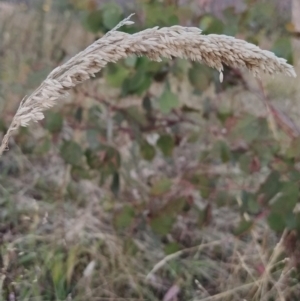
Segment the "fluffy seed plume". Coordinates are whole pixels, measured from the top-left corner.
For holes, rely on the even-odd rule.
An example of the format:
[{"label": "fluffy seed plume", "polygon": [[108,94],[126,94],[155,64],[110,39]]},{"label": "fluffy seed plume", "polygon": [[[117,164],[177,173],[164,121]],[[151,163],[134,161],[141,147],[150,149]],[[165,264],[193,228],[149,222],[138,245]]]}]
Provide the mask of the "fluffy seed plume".
[{"label": "fluffy seed plume", "polygon": [[36,90],[29,96],[23,99],[0,146],[0,157],[7,148],[9,139],[13,132],[21,126],[26,126],[32,121],[37,122],[44,118],[43,111],[55,105],[56,101],[61,98],[67,96],[69,90],[79,84],[92,77],[110,62],[116,62],[131,55],[145,56],[152,60],[161,61],[162,57],[168,58],[177,57],[198,61],[218,70],[220,74],[220,81],[223,81],[223,64],[233,67],[244,67],[251,71],[255,77],[261,73],[274,74],[281,73],[293,77],[297,77],[293,67],[287,63],[285,59],[276,57],[274,53],[264,50],[248,42],[224,35],[202,35],[200,28],[175,26],[164,28],[156,27],[142,31],[132,35],[117,31],[120,26],[133,24],[129,16],[104,36],[62,65],[54,69]]}]

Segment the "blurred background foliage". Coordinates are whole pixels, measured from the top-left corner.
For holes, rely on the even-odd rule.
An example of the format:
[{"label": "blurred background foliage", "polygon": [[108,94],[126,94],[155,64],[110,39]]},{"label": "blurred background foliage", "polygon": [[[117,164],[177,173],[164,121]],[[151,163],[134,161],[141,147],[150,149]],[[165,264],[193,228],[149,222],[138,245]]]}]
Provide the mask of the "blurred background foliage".
[{"label": "blurred background foliage", "polygon": [[[234,253],[213,247],[206,255],[169,263],[146,285],[143,278],[159,259],[175,252],[226,237],[228,247],[232,236],[238,247],[249,249],[255,232],[273,238],[271,243],[264,242],[264,249],[268,254],[285,230],[284,250],[295,268],[299,265],[300,212],[299,208],[300,150],[299,107],[296,103],[298,87],[293,81],[281,78],[256,80],[245,71],[226,67],[221,85],[218,72],[200,64],[179,59],[157,63],[142,57],[130,57],[115,64],[110,64],[93,79],[72,91],[70,97],[46,113],[46,118],[39,124],[20,130],[0,163],[1,249],[1,262],[4,275],[2,285],[4,301],[12,295],[23,297],[9,300],[68,300],[83,300],[83,295],[93,300],[124,300],[117,297],[153,300],[197,300],[227,289],[225,272],[212,270],[212,262],[220,265],[232,276],[232,270],[223,266]],[[114,27],[119,22],[133,12],[135,25],[119,29],[131,34],[153,26],[194,26],[202,29],[204,34],[224,34],[239,37],[276,53],[293,64],[296,58],[292,45],[294,30],[290,14],[290,3],[277,1],[225,1],[219,6],[218,1],[160,0],[121,1],[71,0],[27,0],[21,1],[0,1],[0,102],[1,108],[0,131],[4,134],[22,97],[38,86],[52,68],[63,62]],[[287,283],[286,300],[297,300],[300,296],[298,284],[299,275],[296,268],[292,278],[294,283]],[[275,300],[273,293],[262,299],[256,290],[250,290],[241,295],[249,300]],[[241,267],[232,283],[246,283],[250,276]],[[255,277],[262,276],[256,258],[253,262]],[[100,270],[102,276],[90,277],[95,268]],[[240,295],[228,296],[229,300],[240,300]],[[203,285],[195,288],[195,279]]]}]

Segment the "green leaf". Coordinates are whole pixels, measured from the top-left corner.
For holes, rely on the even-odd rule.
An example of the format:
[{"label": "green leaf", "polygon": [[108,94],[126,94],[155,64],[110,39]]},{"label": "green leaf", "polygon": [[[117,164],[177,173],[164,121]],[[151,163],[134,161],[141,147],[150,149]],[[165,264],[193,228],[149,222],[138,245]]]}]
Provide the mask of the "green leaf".
[{"label": "green leaf", "polygon": [[185,59],[181,59],[177,58],[175,62],[175,64],[173,68],[172,69],[172,73],[180,80],[184,80],[186,77],[186,75],[190,67],[190,63],[189,61]]},{"label": "green leaf", "polygon": [[213,78],[213,71],[208,67],[198,63],[194,63],[191,69],[189,70],[188,75],[189,80],[193,87],[200,91],[203,91],[208,88]]},{"label": "green leaf", "polygon": [[123,110],[127,113],[125,113],[127,118],[141,126],[147,126],[148,124],[148,122],[144,112],[142,111],[141,110],[139,106],[130,106]]},{"label": "green leaf", "polygon": [[286,59],[287,60],[289,64],[293,64],[293,53],[292,49],[291,38],[289,37],[281,37],[277,39],[273,46],[271,51],[273,51],[278,57],[282,57]]},{"label": "green leaf", "polygon": [[159,235],[165,235],[169,234],[172,229],[173,224],[175,220],[173,217],[166,215],[159,215],[159,216],[152,218],[150,222],[150,226],[155,233]]},{"label": "green leaf", "polygon": [[74,115],[74,119],[79,123],[81,123],[83,120],[83,110],[84,110],[82,106],[78,106],[75,110]]},{"label": "green leaf", "polygon": [[202,31],[203,29],[203,34],[222,34],[224,29],[224,23],[220,20],[211,15],[206,15],[201,18],[199,26]]},{"label": "green leaf", "polygon": [[286,223],[285,219],[284,214],[279,213],[275,212],[271,212],[268,217],[267,220],[269,225],[271,229],[277,232],[282,232],[286,227]]},{"label": "green leaf", "polygon": [[136,61],[136,63],[135,68],[141,72],[154,73],[158,72],[162,67],[164,64],[161,63],[163,62],[154,62],[145,57],[138,57]]},{"label": "green leaf", "polygon": [[300,158],[300,137],[296,137],[298,138],[293,139],[289,147],[286,152],[286,156],[289,158],[297,159]]},{"label": "green leaf", "polygon": [[164,251],[167,256],[168,255],[176,252],[180,250],[180,247],[178,243],[176,242],[172,242],[168,243],[166,246],[165,244]]},{"label": "green leaf", "polygon": [[213,191],[215,189],[217,177],[211,178],[207,175],[203,174],[194,174],[191,180],[191,181],[193,184],[198,186],[202,197],[205,199],[207,199]]},{"label": "green leaf", "polygon": [[112,3],[108,3],[110,4],[106,4],[102,9],[103,9],[103,23],[105,27],[109,30],[115,27],[122,19],[122,11],[119,5]]},{"label": "green leaf", "polygon": [[50,132],[55,133],[60,132],[62,128],[63,124],[63,115],[57,112],[47,111],[49,112],[45,113],[45,128],[49,130]]},{"label": "green leaf", "polygon": [[157,145],[161,150],[164,155],[168,157],[169,157],[172,155],[174,147],[175,147],[175,143],[174,139],[171,135],[167,134],[163,134],[165,135],[161,135],[159,139],[157,141]]},{"label": "green leaf", "polygon": [[107,68],[106,76],[105,77],[109,85],[110,85],[113,87],[121,87],[123,83],[128,77],[130,73],[130,70],[124,67],[120,64],[112,64],[114,65],[109,65],[109,68]]},{"label": "green leaf", "polygon": [[225,107],[220,106],[218,109],[217,114],[218,119],[224,124],[225,122],[228,118],[233,116],[233,112],[229,109]]},{"label": "green leaf", "polygon": [[111,186],[111,190],[116,196],[119,192],[120,188],[120,177],[118,172],[115,172],[113,175]]},{"label": "green leaf", "polygon": [[299,184],[300,180],[300,171],[296,170],[290,170],[289,175],[289,180],[294,182],[298,182]]},{"label": "green leaf", "polygon": [[7,128],[5,124],[4,120],[0,120],[0,131],[2,132],[6,132],[7,130]]},{"label": "green leaf", "polygon": [[153,110],[152,106],[151,99],[150,97],[146,95],[143,99],[143,101],[142,106],[144,110],[145,110],[147,114],[151,114],[151,113]]},{"label": "green leaf", "polygon": [[[300,213],[293,213],[292,216],[292,218],[288,217],[287,225],[289,228],[290,229],[296,229],[298,232],[299,234],[300,228]],[[290,220],[290,219],[292,219],[291,223]]]},{"label": "green leaf", "polygon": [[140,95],[150,87],[152,81],[151,76],[142,69],[138,69],[138,70],[134,75],[130,77],[125,80],[122,87],[122,91],[123,95],[132,94],[134,93]]},{"label": "green leaf", "polygon": [[274,14],[275,8],[273,3],[259,2],[258,2],[254,5],[249,7],[249,22],[252,26],[253,27],[262,28],[266,26],[271,23],[272,19],[274,19]]},{"label": "green leaf", "polygon": [[204,119],[209,119],[210,115],[215,111],[215,109],[210,98],[209,97],[205,97],[205,99],[204,99],[202,108],[203,112],[202,115]]},{"label": "green leaf", "polygon": [[124,60],[124,62],[127,67],[131,67],[132,68],[136,66],[137,61],[138,57],[136,55],[132,55],[128,57]]},{"label": "green leaf", "polygon": [[101,129],[102,127],[102,123],[101,118],[98,117],[101,116],[102,112],[102,111],[99,105],[94,105],[90,107],[88,111],[88,119],[87,121],[90,126],[94,128]]},{"label": "green leaf", "polygon": [[99,131],[95,129],[88,129],[86,132],[86,137],[88,145],[91,150],[96,150],[100,145],[99,135]]},{"label": "green leaf", "polygon": [[271,206],[271,211],[273,212],[277,212],[283,214],[287,214],[293,211],[294,208],[298,201],[299,197],[299,188],[297,184],[292,182],[286,182],[281,185],[282,189],[281,187],[280,195]]},{"label": "green leaf", "polygon": [[162,94],[159,99],[159,106],[161,111],[166,114],[170,113],[171,110],[175,108],[178,108],[180,104],[179,101],[178,97],[168,89],[165,89],[165,90]]},{"label": "green leaf", "polygon": [[280,181],[280,173],[276,171],[272,171],[267,178],[264,183],[262,183],[257,193],[257,196],[258,198],[261,194],[263,197],[262,203],[268,203],[276,194],[280,192],[282,187],[282,183]]},{"label": "green leaf", "polygon": [[156,152],[155,148],[145,140],[141,140],[143,141],[140,144],[140,153],[143,158],[144,159],[148,161],[152,161],[154,159]]},{"label": "green leaf", "polygon": [[133,221],[135,216],[135,212],[133,208],[130,206],[126,206],[122,208],[122,210],[114,215],[114,223],[115,227],[119,230],[127,228],[131,225]]},{"label": "green leaf", "polygon": [[240,30],[239,21],[239,15],[236,13],[234,8],[232,7],[227,7],[223,12],[224,15],[226,19],[226,22],[224,28],[223,34],[231,36],[235,36],[239,31]]},{"label": "green leaf", "polygon": [[150,191],[150,194],[153,196],[160,196],[164,194],[170,190],[172,185],[172,181],[168,178],[162,178],[153,184],[153,185]]},{"label": "green leaf", "polygon": [[103,21],[102,16],[102,11],[100,10],[95,10],[86,15],[86,16],[83,21],[83,26],[89,31],[93,33],[95,33],[99,32],[102,28]]},{"label": "green leaf", "polygon": [[239,162],[239,166],[242,171],[247,174],[251,173],[250,172],[250,167],[252,160],[252,156],[249,154],[244,154],[240,156],[238,162]]},{"label": "green leaf", "polygon": [[239,236],[250,230],[254,224],[253,221],[249,221],[244,219],[242,219],[237,227],[234,229],[233,234],[237,236]]},{"label": "green leaf", "polygon": [[[280,146],[278,142],[274,140],[269,140],[268,143],[262,143],[264,139],[262,136],[261,140],[259,140],[255,141],[252,145],[252,149],[254,153],[255,152],[259,159],[262,164],[267,165],[274,159],[274,155],[280,151]],[[265,141],[267,139],[266,137]]]},{"label": "green leaf", "polygon": [[35,153],[41,155],[45,154],[51,149],[52,141],[47,137],[45,137],[45,138],[38,142],[35,148]]},{"label": "green leaf", "polygon": [[62,157],[65,161],[67,163],[71,165],[76,166],[80,165],[80,164],[82,160],[83,152],[80,145],[77,143],[73,141],[64,141],[60,149],[60,152]]},{"label": "green leaf", "polygon": [[170,5],[166,6],[163,2],[163,1],[160,3],[156,1],[157,2],[149,1],[142,1],[141,3],[145,2],[143,6],[144,6],[145,17],[146,17],[145,23],[147,28],[155,26],[168,26],[177,25],[179,22],[178,18],[176,14],[178,9],[175,5]]},{"label": "green leaf", "polygon": [[293,212],[288,212],[290,213],[287,213],[285,218],[286,224],[286,228],[290,230],[299,230],[299,216]]},{"label": "green leaf", "polygon": [[32,251],[33,252],[24,253],[24,255],[20,255],[18,258],[18,264],[22,265],[23,266],[28,266],[32,264],[38,260],[38,254],[36,252]]},{"label": "green leaf", "polygon": [[261,207],[257,201],[257,199],[254,193],[251,193],[243,190],[242,193],[242,198],[243,208],[242,206],[243,211],[245,211],[251,214],[257,214],[260,212],[261,208]]},{"label": "green leaf", "polygon": [[267,121],[265,118],[258,118],[254,116],[250,115],[248,115],[237,123],[234,132],[233,130],[233,134],[244,139],[246,142],[250,143],[258,139],[264,139],[264,140],[270,136],[270,133]]},{"label": "green leaf", "polygon": [[212,152],[214,154],[221,159],[223,163],[225,163],[229,161],[231,157],[231,152],[228,145],[225,141],[221,140],[219,140],[214,144]]},{"label": "green leaf", "polygon": [[268,219],[268,223],[271,229],[277,232],[281,232],[286,228],[292,230],[294,229],[299,231],[300,229],[300,217],[299,213],[290,212],[286,213],[282,212],[273,212],[273,211],[269,214]]}]

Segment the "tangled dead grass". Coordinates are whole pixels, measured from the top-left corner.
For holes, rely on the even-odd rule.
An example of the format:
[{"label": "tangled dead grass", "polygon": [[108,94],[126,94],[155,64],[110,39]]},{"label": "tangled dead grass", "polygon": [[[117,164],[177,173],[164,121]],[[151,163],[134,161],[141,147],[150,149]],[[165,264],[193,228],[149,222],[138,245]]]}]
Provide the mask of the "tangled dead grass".
[{"label": "tangled dead grass", "polygon": [[0,146],[0,157],[7,148],[9,139],[13,132],[21,126],[27,126],[31,120],[36,122],[44,118],[43,111],[53,106],[59,98],[65,97],[70,89],[92,77],[110,62],[115,62],[131,55],[146,56],[151,60],[160,61],[162,57],[170,58],[179,57],[201,62],[220,71],[220,81],[223,81],[223,64],[234,67],[244,67],[251,71],[257,77],[261,72],[269,74],[281,73],[295,78],[296,74],[293,67],[287,63],[285,59],[276,57],[274,53],[262,49],[250,43],[223,35],[201,35],[201,30],[197,28],[176,26],[165,28],[154,27],[132,35],[117,31],[120,26],[133,24],[129,16],[103,37],[72,58],[64,64],[54,69],[40,86],[29,96],[23,99]]},{"label": "tangled dead grass", "polygon": [[[13,220],[13,216],[23,217],[18,224],[14,224],[1,241],[7,246],[1,253],[5,257],[3,286],[22,273],[22,278],[13,284],[16,295],[26,298],[29,293],[32,298],[54,287],[64,300],[187,300],[195,301],[239,300],[296,300],[300,288],[299,282],[293,281],[293,264],[284,256],[283,243],[286,231],[280,241],[265,223],[259,223],[245,236],[237,238],[228,230],[235,226],[239,218],[239,213],[229,208],[214,208],[212,214],[216,217],[211,225],[202,229],[194,226],[187,233],[185,227],[187,221],[177,223],[174,230],[193,237],[193,246],[188,246],[165,257],[164,244],[145,229],[120,237],[111,224],[111,212],[103,210],[103,204],[99,202],[99,196],[103,200],[107,197],[105,191],[89,181],[76,182],[76,199],[64,198],[65,206],[60,202],[50,202],[51,198],[37,202],[28,192],[20,191],[19,186],[20,179],[10,178],[10,185],[0,186],[0,194],[4,192],[6,186],[11,188],[10,198],[16,199],[17,206],[13,206],[6,212],[1,212],[0,216],[4,219]],[[47,173],[51,166],[61,165],[57,157],[42,168],[30,166],[31,173],[26,175],[27,184],[33,187],[37,177],[46,181],[45,186],[53,186],[53,182],[47,182]],[[90,200],[79,208],[77,203],[81,197]],[[15,258],[18,258],[18,268],[13,269]],[[61,191],[61,186],[55,186],[52,191]],[[195,221],[190,215],[189,223],[194,225]],[[28,287],[32,287],[32,291],[28,293]],[[63,174],[58,185],[63,181]],[[68,280],[64,283],[65,274]],[[49,274],[54,276],[49,280]],[[167,299],[171,295],[174,299]],[[69,299],[64,297],[69,294]]]}]

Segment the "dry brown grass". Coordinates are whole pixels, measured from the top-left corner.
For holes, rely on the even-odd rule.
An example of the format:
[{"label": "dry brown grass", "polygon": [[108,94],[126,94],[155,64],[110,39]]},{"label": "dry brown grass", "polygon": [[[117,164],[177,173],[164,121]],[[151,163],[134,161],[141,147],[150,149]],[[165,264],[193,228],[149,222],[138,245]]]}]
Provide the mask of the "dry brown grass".
[{"label": "dry brown grass", "polygon": [[[37,179],[43,179],[45,187],[51,187],[51,194],[48,199],[37,201],[24,192],[19,192],[20,179],[10,178],[10,185],[0,184],[1,194],[6,186],[16,193],[11,194],[11,203],[18,204],[9,210],[9,219],[16,215],[20,215],[24,218],[11,229],[19,235],[6,235],[3,242],[10,244],[3,250],[6,260],[4,269],[13,265],[14,253],[18,253],[19,260],[35,253],[33,262],[25,263],[27,272],[20,263],[20,270],[8,270],[3,278],[14,279],[22,272],[24,276],[15,286],[25,296],[26,286],[31,286],[37,290],[44,286],[49,287],[45,274],[47,270],[57,275],[57,285],[68,269],[68,277],[77,284],[72,291],[72,300],[136,300],[147,300],[154,301],[163,300],[163,295],[173,286],[177,286],[182,294],[189,297],[190,301],[243,300],[294,300],[291,296],[296,296],[299,289],[299,283],[292,283],[292,264],[284,255],[282,243],[265,223],[258,223],[249,234],[237,239],[229,230],[233,228],[239,220],[239,213],[229,208],[213,208],[214,223],[202,229],[197,228],[194,220],[189,218],[189,223],[195,224],[187,235],[193,235],[193,246],[184,248],[166,257],[163,244],[146,229],[140,229],[134,234],[122,236],[118,235],[111,223],[111,212],[104,210],[105,199],[109,197],[103,189],[88,180],[78,183],[69,183],[76,191],[76,199],[64,198],[64,204],[51,201],[53,192],[62,190],[64,174],[58,178],[55,185],[50,179],[50,169],[61,169],[61,161],[56,157],[42,166],[29,166],[31,173],[25,175],[28,187],[34,186]],[[175,226],[178,232],[185,232],[186,221]],[[136,253],[131,253],[127,243],[130,238]],[[89,200],[79,207],[80,199]],[[20,160],[26,160],[23,155]]]},{"label": "dry brown grass", "polygon": [[133,24],[129,17],[116,26],[113,30],[62,65],[54,69],[40,86],[29,96],[23,99],[0,146],[0,157],[8,146],[9,139],[13,132],[21,126],[27,126],[31,120],[36,122],[44,118],[43,111],[53,106],[59,98],[65,97],[70,89],[92,77],[110,62],[115,62],[131,55],[146,56],[151,60],[160,61],[162,57],[170,58],[179,57],[201,62],[219,71],[221,82],[223,78],[223,64],[234,67],[244,67],[248,69],[257,77],[261,72],[269,74],[283,73],[288,76],[297,76],[293,68],[285,59],[278,58],[270,51],[263,50],[256,46],[245,41],[222,35],[201,35],[201,30],[194,28],[175,26],[168,28],[154,28],[145,30],[132,35],[117,31],[120,26]]},{"label": "dry brown grass", "polygon": [[[163,295],[175,285],[192,301],[231,300],[281,300],[289,300],[299,292],[299,284],[292,285],[291,264],[283,255],[281,242],[276,246],[278,239],[265,223],[258,223],[248,236],[239,239],[230,233],[240,219],[239,212],[231,208],[213,208],[214,221],[209,227],[200,230],[193,219],[176,224],[176,229],[184,234],[188,223],[194,225],[188,234],[193,236],[193,247],[187,247],[169,256],[165,256],[163,244],[152,235],[150,231],[143,229],[129,237],[137,251],[133,256],[127,249],[127,243],[123,236],[119,237],[111,223],[113,213],[106,211],[105,199],[113,202],[104,187],[99,188],[97,184],[90,181],[73,182],[68,175],[69,171],[58,156],[52,155],[45,161],[40,162],[36,161],[30,162],[19,152],[16,157],[23,170],[17,177],[1,177],[0,188],[2,201],[8,199],[1,216],[8,226],[17,217],[21,219],[8,229],[3,236],[4,245],[3,250],[4,263],[3,270],[3,288],[13,280],[22,300],[28,298],[28,287],[41,292],[59,285],[67,270],[68,276],[77,285],[70,296],[72,300],[127,300],[163,300]],[[156,43],[164,41],[169,52],[172,43],[166,42],[165,38],[174,39],[168,35],[169,29],[152,29],[132,36],[117,32],[112,33],[111,44],[103,40],[94,45],[97,57],[105,64],[111,58],[103,59],[101,51],[118,48],[123,41],[129,42],[135,37],[143,47],[147,37],[155,36]],[[47,81],[21,104],[30,112],[30,106],[35,108],[50,99],[38,93],[47,92]],[[88,62],[84,60],[73,60],[73,65],[64,65],[56,78],[63,82],[67,73],[73,72],[70,78],[74,86],[73,78],[78,70]],[[206,37],[200,35],[200,31],[176,27],[172,32],[181,37],[180,31],[194,39],[200,36],[205,41]],[[57,282],[52,285],[45,275],[50,272],[58,276]],[[11,151],[5,159],[11,163],[15,154]],[[10,270],[15,263],[16,255],[22,263]],[[154,162],[150,167],[154,173],[159,173]],[[34,193],[43,195],[42,200],[35,200]],[[65,194],[66,186],[70,190],[74,190],[73,195]],[[70,87],[61,86],[61,92],[65,94]],[[26,257],[33,255],[35,260],[25,261]],[[190,150],[187,145],[183,155],[190,159],[186,152]],[[225,57],[227,52],[222,50],[219,57],[222,63],[221,53]],[[139,182],[147,182],[146,178],[139,178]],[[133,185],[130,189],[142,189]],[[130,54],[132,47],[124,55]],[[34,96],[40,96],[37,102]],[[277,269],[280,264],[285,267]],[[121,201],[126,203],[125,196]]]}]

